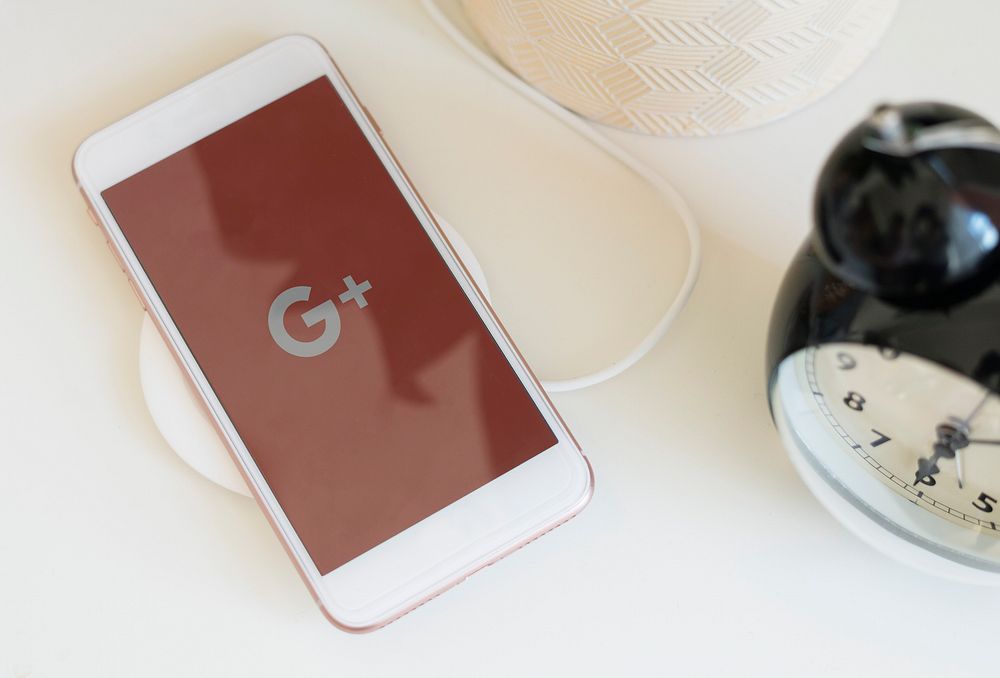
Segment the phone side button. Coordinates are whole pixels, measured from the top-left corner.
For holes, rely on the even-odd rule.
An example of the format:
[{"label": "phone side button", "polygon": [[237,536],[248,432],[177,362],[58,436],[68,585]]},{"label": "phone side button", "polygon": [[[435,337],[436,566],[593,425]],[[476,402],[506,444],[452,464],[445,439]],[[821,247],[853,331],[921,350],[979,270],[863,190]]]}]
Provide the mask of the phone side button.
[{"label": "phone side button", "polygon": [[376,120],[367,107],[363,104],[360,105],[364,113],[368,120],[374,128],[377,133],[382,137],[382,131]]},{"label": "phone side button", "polygon": [[95,226],[100,226],[99,220],[95,211],[92,203],[85,192],[82,187],[78,187],[79,190],[85,204],[87,213],[88,216]]},{"label": "phone side button", "polygon": [[105,243],[109,251],[112,255],[115,261],[121,270],[125,273],[125,268],[121,257],[115,248],[110,241],[106,239]]},{"label": "phone side button", "polygon": [[131,277],[127,277],[128,284],[145,312],[146,306],[144,302],[143,298],[135,282]]}]

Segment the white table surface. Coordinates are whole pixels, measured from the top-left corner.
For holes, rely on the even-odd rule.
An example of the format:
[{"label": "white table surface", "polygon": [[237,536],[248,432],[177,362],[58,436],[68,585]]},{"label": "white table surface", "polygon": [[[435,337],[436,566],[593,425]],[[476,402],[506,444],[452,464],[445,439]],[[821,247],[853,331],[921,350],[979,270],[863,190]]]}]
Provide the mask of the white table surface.
[{"label": "white table surface", "polygon": [[[308,32],[326,43],[378,120],[419,186],[460,230],[486,198],[468,143],[442,147],[440,140],[509,94],[459,53],[410,0],[86,2],[0,0],[0,309],[0,676],[42,676],[627,675],[991,675],[997,670],[1000,593],[931,579],[890,561],[859,542],[823,511],[793,473],[768,419],[761,371],[766,322],[782,269],[807,230],[812,180],[837,136],[880,100],[949,99],[1000,121],[996,36],[1000,6],[985,0],[905,0],[880,48],[854,77],[817,104],[776,124],[715,139],[665,140],[615,133],[613,137],[659,168],[685,194],[706,232],[704,270],[695,297],[665,343],[620,379],[555,400],[597,467],[597,496],[577,519],[372,636],[339,633],[323,620],[254,504],[198,477],[169,451],[144,408],[137,376],[136,343],[142,312],[83,211],[68,169],[72,150],[89,132],[267,40],[287,32]],[[486,232],[466,233],[487,265],[496,250]]]}]

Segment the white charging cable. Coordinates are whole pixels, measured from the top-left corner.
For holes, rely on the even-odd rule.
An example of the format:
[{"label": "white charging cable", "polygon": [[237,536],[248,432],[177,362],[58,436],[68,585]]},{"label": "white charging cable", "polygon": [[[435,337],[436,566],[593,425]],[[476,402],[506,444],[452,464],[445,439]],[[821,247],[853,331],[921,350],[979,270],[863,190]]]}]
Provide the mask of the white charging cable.
[{"label": "white charging cable", "polygon": [[429,16],[454,43],[485,69],[513,89],[564,123],[640,176],[657,189],[681,217],[689,244],[689,264],[681,287],[674,301],[643,340],[627,354],[601,370],[572,378],[556,380],[543,380],[542,385],[548,392],[560,392],[581,389],[607,380],[618,375],[639,361],[662,339],[690,297],[696,281],[700,265],[701,249],[699,229],[693,216],[686,204],[673,187],[653,170],[600,133],[589,123],[561,106],[526,83],[504,67],[494,58],[477,47],[446,17],[434,0],[421,0],[422,6]]}]

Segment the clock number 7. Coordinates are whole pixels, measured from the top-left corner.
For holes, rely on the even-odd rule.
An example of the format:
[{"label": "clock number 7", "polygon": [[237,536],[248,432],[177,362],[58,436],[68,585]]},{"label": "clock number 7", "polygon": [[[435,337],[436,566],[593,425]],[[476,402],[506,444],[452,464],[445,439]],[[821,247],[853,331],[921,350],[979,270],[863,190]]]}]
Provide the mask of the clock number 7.
[{"label": "clock number 7", "polygon": [[890,437],[874,429],[871,429],[872,433],[874,433],[880,437],[869,444],[873,447],[877,447],[891,441]]}]

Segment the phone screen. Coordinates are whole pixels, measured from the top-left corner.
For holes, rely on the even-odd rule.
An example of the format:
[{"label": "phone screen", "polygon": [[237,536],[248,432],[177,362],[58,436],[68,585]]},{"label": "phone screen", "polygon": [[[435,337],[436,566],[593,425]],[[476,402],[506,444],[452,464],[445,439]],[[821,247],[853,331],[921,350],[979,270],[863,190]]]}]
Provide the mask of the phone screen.
[{"label": "phone screen", "polygon": [[327,77],[323,76],[109,188],[102,195],[169,313],[320,574],[324,575],[556,444],[558,440]]}]

